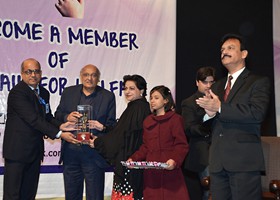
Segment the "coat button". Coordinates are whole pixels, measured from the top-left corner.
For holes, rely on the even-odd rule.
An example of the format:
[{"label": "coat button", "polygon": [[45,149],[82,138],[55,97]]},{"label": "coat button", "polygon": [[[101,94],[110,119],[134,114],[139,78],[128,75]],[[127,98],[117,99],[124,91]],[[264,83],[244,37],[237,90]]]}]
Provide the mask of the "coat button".
[{"label": "coat button", "polygon": [[221,133],[218,135],[221,137],[224,135]]}]

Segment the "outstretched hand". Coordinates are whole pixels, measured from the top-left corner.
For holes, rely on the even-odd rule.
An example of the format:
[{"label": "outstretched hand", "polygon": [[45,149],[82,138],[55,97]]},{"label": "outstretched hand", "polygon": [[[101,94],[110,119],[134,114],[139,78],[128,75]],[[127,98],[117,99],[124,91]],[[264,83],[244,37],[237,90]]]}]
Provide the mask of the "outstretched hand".
[{"label": "outstretched hand", "polygon": [[66,141],[73,144],[79,144],[82,143],[78,140],[77,140],[75,135],[70,132],[62,132],[60,137]]},{"label": "outstretched hand", "polygon": [[61,131],[73,131],[77,130],[76,125],[74,122],[66,122],[62,124],[61,124],[59,128],[60,128]]},{"label": "outstretched hand", "polygon": [[84,0],[58,0],[58,3],[55,4],[55,6],[59,12],[60,12],[62,16],[67,17],[77,18],[82,19],[84,16]]},{"label": "outstretched hand", "polygon": [[104,127],[105,126],[98,121],[96,120],[90,120],[88,121],[89,123],[89,128],[91,129],[95,129],[99,131],[103,131]]}]

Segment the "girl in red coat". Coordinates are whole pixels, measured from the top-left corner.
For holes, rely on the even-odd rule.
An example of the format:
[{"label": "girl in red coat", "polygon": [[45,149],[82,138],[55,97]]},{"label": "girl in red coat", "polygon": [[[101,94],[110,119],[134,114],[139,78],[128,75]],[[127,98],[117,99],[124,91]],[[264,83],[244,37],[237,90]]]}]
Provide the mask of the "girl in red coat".
[{"label": "girl in red coat", "polygon": [[175,105],[170,90],[164,86],[155,86],[150,93],[150,104],[153,114],[149,115],[144,121],[143,125],[144,129],[143,134],[143,143],[138,151],[133,154],[128,161],[154,161],[166,163],[168,166],[164,169],[144,169],[144,200],[166,200],[175,199],[190,200],[181,169],[181,165],[188,151],[188,146],[183,126],[183,121],[182,117],[174,112]]}]

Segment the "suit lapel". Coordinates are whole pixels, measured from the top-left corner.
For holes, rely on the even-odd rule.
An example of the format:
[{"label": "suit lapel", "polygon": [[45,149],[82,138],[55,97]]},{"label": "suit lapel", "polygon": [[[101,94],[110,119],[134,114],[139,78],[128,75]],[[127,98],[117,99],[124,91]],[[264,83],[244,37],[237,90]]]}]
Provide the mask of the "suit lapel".
[{"label": "suit lapel", "polygon": [[69,106],[70,104],[72,108],[69,109],[71,110],[77,110],[77,105],[81,104],[80,103],[81,97],[83,91],[82,90],[82,86],[81,83],[77,89],[77,92],[73,92],[73,94],[71,98],[67,99],[67,100],[69,104]]},{"label": "suit lapel", "polygon": [[95,105],[92,106],[94,106],[93,111],[95,115],[95,117],[97,117],[99,112],[99,108],[100,109],[103,97],[102,93],[98,91],[101,89],[97,86],[96,89],[96,95],[95,99],[96,97]]},{"label": "suit lapel", "polygon": [[[39,107],[39,111],[42,115],[45,119],[46,113],[46,109],[45,105],[41,104],[39,100],[34,91],[33,92],[36,98],[36,102],[38,107]],[[39,96],[40,97],[43,99],[44,99],[45,103],[48,103],[47,98],[48,98],[47,95],[43,89],[42,86],[39,86],[40,93]]]},{"label": "suit lapel", "polygon": [[222,81],[217,82],[217,85],[213,85],[213,92],[219,97],[220,101],[223,101],[224,91],[225,84],[227,80],[227,77],[225,77],[220,80]]}]

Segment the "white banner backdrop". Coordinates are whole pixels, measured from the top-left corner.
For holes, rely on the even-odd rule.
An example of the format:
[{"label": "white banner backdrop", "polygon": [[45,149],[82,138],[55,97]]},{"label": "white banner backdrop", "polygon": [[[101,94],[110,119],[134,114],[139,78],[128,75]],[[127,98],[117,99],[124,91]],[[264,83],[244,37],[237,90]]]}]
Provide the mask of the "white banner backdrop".
[{"label": "white banner backdrop", "polygon": [[277,136],[279,136],[280,138],[280,91],[276,88],[280,88],[280,29],[279,25],[280,19],[280,12],[279,14],[280,8],[280,0],[273,0],[273,30],[274,50],[274,69],[275,89],[275,106],[276,110],[277,130]]},{"label": "white banner backdrop", "polygon": [[[0,131],[0,151],[2,155],[2,144],[5,125],[4,120],[7,107],[7,97],[10,90],[20,79],[20,64],[24,59],[32,57],[38,60],[42,65],[43,76],[41,84],[51,92],[51,107],[54,114],[59,102],[61,93],[65,87],[77,84],[80,70],[83,66],[90,63],[95,65],[101,70],[101,86],[115,93],[117,104],[117,118],[127,106],[122,94],[121,84],[122,77],[127,74],[140,74],[148,81],[148,90],[157,85],[163,84],[169,87],[174,95],[175,85],[176,6],[176,1],[164,0],[155,0],[151,1],[143,0],[84,0],[83,17],[64,17],[55,7],[56,0],[41,1],[35,0],[22,1],[14,0],[0,0],[0,92],[0,123],[2,123]],[[43,166],[57,166],[60,152],[60,140],[52,141],[46,138],[45,142],[46,150]],[[54,174],[45,174],[41,176],[38,195],[45,196],[41,193],[41,182]],[[58,196],[57,187],[53,187],[53,191],[48,191],[50,195]],[[3,174],[3,160],[0,159],[0,169]],[[53,186],[49,181],[47,187]],[[2,189],[2,180],[0,187]]]}]

